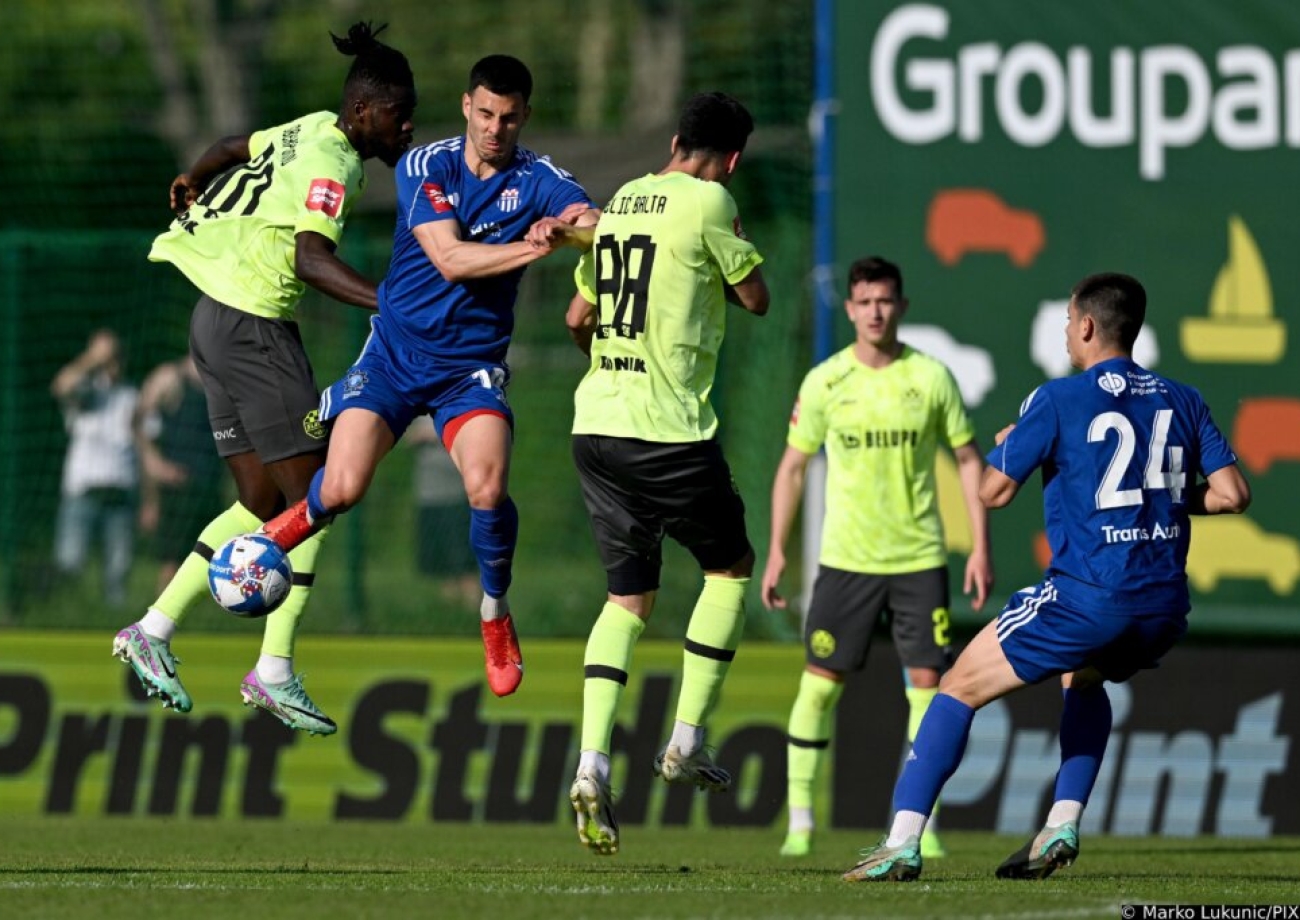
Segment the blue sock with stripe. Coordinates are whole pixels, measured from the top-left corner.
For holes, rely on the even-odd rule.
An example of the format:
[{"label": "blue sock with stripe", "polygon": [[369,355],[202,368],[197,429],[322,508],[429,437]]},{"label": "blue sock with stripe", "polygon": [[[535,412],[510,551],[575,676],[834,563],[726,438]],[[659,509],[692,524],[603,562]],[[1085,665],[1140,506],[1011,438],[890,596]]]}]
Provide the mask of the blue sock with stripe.
[{"label": "blue sock with stripe", "polygon": [[308,515],[312,522],[320,521],[330,516],[334,512],[324,507],[321,497],[321,489],[326,469],[322,466],[313,476],[306,497]]},{"label": "blue sock with stripe", "polygon": [[1104,684],[1084,690],[1065,689],[1060,731],[1061,766],[1057,774],[1054,801],[1070,800],[1086,804],[1099,774],[1112,725],[1112,710]]},{"label": "blue sock with stripe", "polygon": [[518,538],[518,512],[513,500],[507,497],[501,505],[492,509],[481,509],[471,508],[470,542],[479,566],[481,582],[486,595],[499,599],[505,595],[512,579],[512,562]]},{"label": "blue sock with stripe", "polygon": [[931,703],[922,721],[895,789],[893,804],[894,812],[907,811],[930,815],[944,785],[958,767],[965,750],[975,710],[951,696],[939,692]]}]

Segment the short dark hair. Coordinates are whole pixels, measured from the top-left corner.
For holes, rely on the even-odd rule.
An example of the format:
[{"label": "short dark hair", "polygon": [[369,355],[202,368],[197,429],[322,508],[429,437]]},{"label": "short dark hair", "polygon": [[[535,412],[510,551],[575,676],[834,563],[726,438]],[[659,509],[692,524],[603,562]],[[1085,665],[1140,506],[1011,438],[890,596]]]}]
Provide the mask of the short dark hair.
[{"label": "short dark hair", "polygon": [[471,68],[467,91],[471,95],[476,88],[481,86],[496,95],[503,96],[518,94],[528,103],[533,89],[533,78],[527,66],[520,59],[500,53],[483,57]]},{"label": "short dark hair", "polygon": [[344,82],[344,92],[347,97],[373,98],[387,96],[395,89],[414,89],[414,79],[408,60],[403,53],[377,40],[377,36],[387,28],[386,24],[373,28],[370,22],[357,22],[349,28],[345,38],[330,34],[337,50],[346,55],[355,57]]},{"label": "short dark hair", "polygon": [[677,152],[685,157],[696,151],[724,154],[743,151],[754,124],[752,117],[744,105],[732,97],[720,92],[693,94],[682,110],[677,130]]},{"label": "short dark hair", "polygon": [[1070,296],[1078,312],[1093,318],[1104,342],[1131,352],[1145,319],[1147,299],[1145,289],[1135,277],[1119,273],[1098,273],[1087,276],[1074,286]]},{"label": "short dark hair", "polygon": [[852,297],[852,289],[856,284],[864,282],[876,282],[890,280],[894,281],[896,294],[901,297],[903,293],[903,280],[901,271],[897,265],[879,256],[869,256],[858,259],[850,266],[848,274],[848,296]]}]

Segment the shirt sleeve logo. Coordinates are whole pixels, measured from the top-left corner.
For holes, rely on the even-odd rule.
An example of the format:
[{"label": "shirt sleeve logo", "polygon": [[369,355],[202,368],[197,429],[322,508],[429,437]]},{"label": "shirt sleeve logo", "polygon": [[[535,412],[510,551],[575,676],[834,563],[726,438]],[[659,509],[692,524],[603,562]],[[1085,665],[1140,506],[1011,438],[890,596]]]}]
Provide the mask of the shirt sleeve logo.
[{"label": "shirt sleeve logo", "polygon": [[453,211],[453,205],[441,186],[430,182],[424,182],[421,187],[437,215]]},{"label": "shirt sleeve logo", "polygon": [[337,219],[341,212],[346,190],[345,185],[330,179],[320,178],[313,180],[310,186],[306,202],[307,209],[321,212],[330,218]]}]

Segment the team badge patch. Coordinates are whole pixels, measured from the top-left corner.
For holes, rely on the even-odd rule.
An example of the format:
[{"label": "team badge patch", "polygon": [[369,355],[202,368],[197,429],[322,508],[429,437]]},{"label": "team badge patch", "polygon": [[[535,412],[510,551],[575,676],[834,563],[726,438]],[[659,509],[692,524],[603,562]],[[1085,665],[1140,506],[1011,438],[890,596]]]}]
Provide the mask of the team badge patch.
[{"label": "team badge patch", "polygon": [[320,212],[331,218],[337,219],[341,213],[346,191],[345,186],[331,179],[319,178],[313,180],[309,188],[306,204],[306,209]]},{"label": "team badge patch", "polygon": [[498,209],[505,213],[510,213],[518,209],[520,205],[520,191],[516,188],[512,188],[504,190],[498,200]]},{"label": "team badge patch", "polygon": [[422,189],[436,213],[441,214],[447,213],[453,210],[453,204],[440,185],[429,182],[422,183]]},{"label": "team badge patch", "polygon": [[303,423],[304,432],[310,437],[317,440],[323,440],[326,435],[326,431],[319,418],[319,409],[313,409],[304,416]]},{"label": "team badge patch", "polygon": [[350,369],[344,378],[343,383],[343,399],[348,399],[360,395],[368,382],[368,376],[363,370],[357,369]]},{"label": "team badge patch", "polygon": [[836,641],[833,635],[828,631],[819,629],[814,631],[810,636],[808,641],[809,647],[815,657],[824,659],[829,657],[834,653],[836,646]]}]

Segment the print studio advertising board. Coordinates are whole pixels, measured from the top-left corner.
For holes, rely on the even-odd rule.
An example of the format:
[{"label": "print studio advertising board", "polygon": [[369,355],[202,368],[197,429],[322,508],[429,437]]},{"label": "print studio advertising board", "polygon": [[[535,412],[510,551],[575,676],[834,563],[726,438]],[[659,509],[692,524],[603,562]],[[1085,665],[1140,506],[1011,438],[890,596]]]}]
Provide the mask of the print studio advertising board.
[{"label": "print studio advertising board", "polygon": [[[1172,4],[1025,2],[1010,1],[894,3],[837,1],[834,5],[833,156],[833,271],[822,276],[835,317],[834,347],[845,345],[852,334],[840,311],[846,268],[858,256],[877,253],[901,264],[911,305],[901,338],[951,365],[975,419],[984,451],[1035,386],[1070,372],[1063,341],[1067,301],[1072,284],[1094,271],[1118,271],[1138,276],[1149,292],[1147,324],[1134,355],[1141,364],[1200,388],[1255,490],[1255,503],[1245,516],[1195,520],[1188,568],[1194,601],[1193,631],[1241,629],[1300,635],[1300,283],[1294,193],[1300,186],[1300,6],[1285,0],[1183,0]],[[993,516],[999,598],[1036,580],[1048,558],[1036,481],[1014,506]],[[951,551],[961,553],[970,546],[954,467],[940,467],[940,492]]]}]

